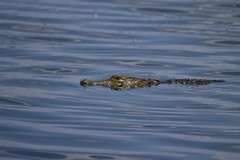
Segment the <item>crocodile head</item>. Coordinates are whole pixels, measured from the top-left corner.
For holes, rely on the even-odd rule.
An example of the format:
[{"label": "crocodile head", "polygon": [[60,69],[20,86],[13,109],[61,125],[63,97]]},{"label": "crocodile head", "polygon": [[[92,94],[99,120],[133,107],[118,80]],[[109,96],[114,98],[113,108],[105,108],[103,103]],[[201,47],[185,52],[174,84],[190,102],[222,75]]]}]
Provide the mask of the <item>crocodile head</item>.
[{"label": "crocodile head", "polygon": [[80,82],[81,86],[87,87],[88,86],[94,86],[98,85],[99,86],[108,87],[114,90],[132,89],[134,88],[143,87],[149,87],[155,85],[159,85],[161,81],[153,79],[148,79],[132,77],[117,75],[113,75],[108,79],[107,79],[100,81],[95,81],[87,80],[85,79]]}]

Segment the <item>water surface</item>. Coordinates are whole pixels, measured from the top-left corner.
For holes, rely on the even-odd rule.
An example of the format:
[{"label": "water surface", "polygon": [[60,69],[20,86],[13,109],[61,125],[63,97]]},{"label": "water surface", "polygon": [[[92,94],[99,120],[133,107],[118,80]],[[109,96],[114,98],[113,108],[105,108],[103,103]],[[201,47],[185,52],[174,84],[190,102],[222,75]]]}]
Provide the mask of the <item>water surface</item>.
[{"label": "water surface", "polygon": [[[240,156],[240,91],[239,82],[240,70],[240,25],[239,21],[240,13],[240,3],[236,0],[225,1],[221,0],[216,1],[208,0],[191,1],[133,0],[72,0],[68,1],[46,0],[41,1],[21,0],[1,0],[0,5],[0,137],[0,159],[4,160],[21,159],[57,159],[68,160],[79,159],[94,160],[98,159],[105,160],[117,159],[122,160],[151,160],[238,160]],[[201,86],[158,85],[154,87],[123,91],[115,91],[107,88],[99,87],[82,88],[79,84],[80,80],[85,79],[99,80],[107,78],[113,74],[121,74],[131,76],[155,78],[159,79],[184,78],[219,79],[227,82]]]}]

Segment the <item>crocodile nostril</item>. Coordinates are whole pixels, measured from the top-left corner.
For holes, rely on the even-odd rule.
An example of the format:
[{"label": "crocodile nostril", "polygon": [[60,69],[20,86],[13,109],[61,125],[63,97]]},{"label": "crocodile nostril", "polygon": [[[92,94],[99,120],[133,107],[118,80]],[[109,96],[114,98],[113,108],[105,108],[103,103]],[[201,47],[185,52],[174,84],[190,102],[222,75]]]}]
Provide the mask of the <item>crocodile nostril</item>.
[{"label": "crocodile nostril", "polygon": [[80,85],[85,87],[88,86],[89,86],[90,82],[89,80],[85,79],[81,81],[80,80]]}]

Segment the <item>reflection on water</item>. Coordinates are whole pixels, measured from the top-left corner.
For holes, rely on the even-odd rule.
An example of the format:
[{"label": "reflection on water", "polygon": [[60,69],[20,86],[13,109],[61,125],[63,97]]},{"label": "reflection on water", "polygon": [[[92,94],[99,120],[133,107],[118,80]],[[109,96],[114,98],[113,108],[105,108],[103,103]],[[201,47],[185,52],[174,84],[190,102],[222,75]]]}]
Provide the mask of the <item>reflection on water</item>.
[{"label": "reflection on water", "polygon": [[1,153],[2,157],[9,155],[14,155],[18,157],[18,159],[32,158],[43,159],[49,159],[54,160],[52,159],[70,160],[80,159],[87,160],[116,160],[114,159],[121,160],[147,160],[147,159],[139,157],[138,158],[121,156],[105,154],[84,154],[66,153],[52,153],[48,152],[30,151],[4,151]]},{"label": "reflection on water", "polygon": [[[238,160],[240,148],[239,84],[240,44],[239,2],[235,0],[225,1],[191,1],[121,0],[100,1],[92,0],[77,0],[63,1],[53,0],[32,2],[31,0],[12,1],[2,0],[0,4],[0,128],[0,160],[25,159],[56,159],[71,160],[75,159],[104,160],[112,159],[125,160],[145,159],[184,160],[188,159],[205,160]],[[141,88],[134,90],[116,92],[107,88],[96,87],[86,88],[81,87],[79,83],[81,79],[104,79],[114,74],[159,79],[188,78],[211,79],[221,79],[227,82],[196,87],[173,85],[161,85],[149,88]]]},{"label": "reflection on water", "polygon": [[77,69],[70,68],[56,67],[52,67],[50,66],[48,67],[49,66],[45,67],[36,68],[33,70],[39,70],[44,73],[49,73],[53,74],[60,73],[58,74],[70,73],[77,72],[75,70]]}]

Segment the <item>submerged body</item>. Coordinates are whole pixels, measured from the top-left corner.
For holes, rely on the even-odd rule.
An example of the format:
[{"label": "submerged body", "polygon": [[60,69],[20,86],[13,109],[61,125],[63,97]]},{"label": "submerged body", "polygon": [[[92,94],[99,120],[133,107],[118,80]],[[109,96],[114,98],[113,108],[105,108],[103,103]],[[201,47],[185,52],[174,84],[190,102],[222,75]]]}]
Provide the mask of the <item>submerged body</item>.
[{"label": "submerged body", "polygon": [[142,87],[149,87],[158,85],[161,83],[173,84],[192,85],[207,85],[211,83],[220,82],[225,82],[221,80],[214,80],[194,79],[172,79],[164,81],[162,81],[155,79],[141,78],[124,76],[120,75],[113,75],[109,78],[104,80],[98,81],[87,80],[85,79],[80,82],[81,86],[87,87],[90,86],[101,86],[110,88],[114,90],[120,90],[137,88]]}]

